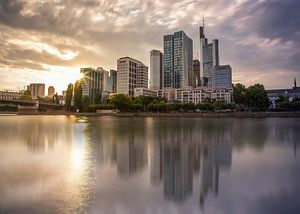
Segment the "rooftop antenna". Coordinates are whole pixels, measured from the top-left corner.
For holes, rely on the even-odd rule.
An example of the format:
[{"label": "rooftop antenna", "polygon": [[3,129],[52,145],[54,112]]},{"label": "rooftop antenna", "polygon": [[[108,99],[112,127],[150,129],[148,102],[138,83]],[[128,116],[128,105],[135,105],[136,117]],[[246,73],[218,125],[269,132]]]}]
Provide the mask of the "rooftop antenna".
[{"label": "rooftop antenna", "polygon": [[203,25],[202,25],[204,29],[205,20],[204,19],[204,13],[202,19],[203,17]]}]

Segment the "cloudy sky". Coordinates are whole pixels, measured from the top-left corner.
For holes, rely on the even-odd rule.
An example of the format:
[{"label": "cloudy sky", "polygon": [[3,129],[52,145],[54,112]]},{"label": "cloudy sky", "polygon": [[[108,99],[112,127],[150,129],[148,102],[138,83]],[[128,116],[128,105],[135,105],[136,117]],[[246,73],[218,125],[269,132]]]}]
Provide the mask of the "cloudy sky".
[{"label": "cloudy sky", "polygon": [[232,64],[234,81],[249,85],[259,82],[264,84],[268,88],[291,88],[294,76],[300,80],[300,0],[294,0],[128,0],[0,0],[0,89],[16,89],[21,88],[31,82],[44,82],[48,85],[55,85],[59,92],[65,88],[69,82],[74,82],[79,76],[79,67],[103,67],[108,70],[116,68],[116,62],[119,57],[128,56],[135,58],[149,65],[149,54],[152,49],[162,49],[163,35],[183,30],[194,40],[194,55],[196,59],[199,51],[199,34],[198,29],[204,14],[206,25],[206,35],[210,40],[216,38],[220,39],[221,64]]}]

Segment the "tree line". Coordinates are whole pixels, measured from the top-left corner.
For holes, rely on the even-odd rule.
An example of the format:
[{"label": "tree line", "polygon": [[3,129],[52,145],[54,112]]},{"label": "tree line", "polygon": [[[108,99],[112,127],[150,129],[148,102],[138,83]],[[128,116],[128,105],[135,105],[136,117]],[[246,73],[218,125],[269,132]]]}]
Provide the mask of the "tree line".
[{"label": "tree line", "polygon": [[[267,94],[267,92],[262,84],[257,84],[247,87],[239,83],[233,86],[233,103],[227,103],[221,100],[217,100],[207,99],[203,102],[198,104],[188,103],[182,103],[177,101],[173,102],[168,102],[164,98],[141,96],[134,98],[124,94],[115,94],[110,100],[105,103],[101,102],[101,93],[97,98],[95,104],[91,105],[91,100],[89,96],[82,96],[82,87],[80,81],[78,81],[74,85],[69,83],[66,93],[65,107],[68,111],[91,112],[95,112],[99,110],[115,109],[121,112],[174,112],[217,111],[265,111],[269,110],[270,104]],[[289,101],[286,99],[281,98],[278,102],[279,110],[284,111],[296,111],[300,110],[299,100]]]}]

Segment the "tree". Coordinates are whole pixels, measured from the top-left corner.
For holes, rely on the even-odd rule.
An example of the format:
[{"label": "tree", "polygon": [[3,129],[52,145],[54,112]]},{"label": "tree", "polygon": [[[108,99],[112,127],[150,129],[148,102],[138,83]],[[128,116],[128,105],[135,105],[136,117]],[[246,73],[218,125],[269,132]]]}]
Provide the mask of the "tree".
[{"label": "tree", "polygon": [[25,90],[24,95],[28,96],[32,96],[31,91],[29,90]]},{"label": "tree", "polygon": [[73,92],[73,85],[71,82],[68,86],[66,93],[66,97],[65,99],[66,101],[65,106],[68,111],[71,111],[72,104]]},{"label": "tree", "polygon": [[84,112],[88,112],[90,105],[90,97],[88,96],[83,96],[82,99],[82,111]]},{"label": "tree", "polygon": [[59,97],[57,93],[52,97],[52,102],[55,104],[59,104]]},{"label": "tree", "polygon": [[255,111],[259,110],[259,111],[263,110],[267,110],[269,106],[269,100],[267,94],[267,92],[262,84],[255,84],[255,85],[248,87],[246,91],[246,103],[247,107],[251,110],[255,110]]},{"label": "tree", "polygon": [[117,94],[112,97],[111,102],[120,112],[128,112],[130,109],[130,107],[132,103],[132,98],[130,96],[123,94]]},{"label": "tree", "polygon": [[244,106],[246,103],[246,91],[247,91],[245,86],[239,83],[233,86],[233,97],[234,103],[238,106],[239,110],[244,107]]},{"label": "tree", "polygon": [[74,91],[74,105],[75,109],[76,109],[80,111],[82,110],[82,88],[81,83],[79,80],[75,82]]}]

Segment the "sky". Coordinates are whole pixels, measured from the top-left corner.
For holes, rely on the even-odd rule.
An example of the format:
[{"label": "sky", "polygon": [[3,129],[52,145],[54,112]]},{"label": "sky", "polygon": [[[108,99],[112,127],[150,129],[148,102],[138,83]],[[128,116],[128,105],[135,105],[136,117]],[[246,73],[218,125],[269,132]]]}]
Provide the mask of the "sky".
[{"label": "sky", "polygon": [[68,83],[80,78],[80,67],[102,67],[107,70],[116,68],[118,58],[128,56],[138,59],[149,66],[150,52],[154,48],[163,51],[163,36],[182,30],[193,39],[194,51],[194,59],[199,55],[199,27],[202,23],[203,15],[205,19],[205,33],[209,40],[219,39],[220,47],[220,64],[230,64],[233,69],[233,83],[241,82],[247,86],[257,83],[263,83],[267,89],[276,88],[292,88],[294,76],[300,82],[300,0],[294,0],[127,0],[0,0],[0,89],[22,89],[31,82],[44,82],[46,86],[54,85],[59,93],[66,88]]}]

